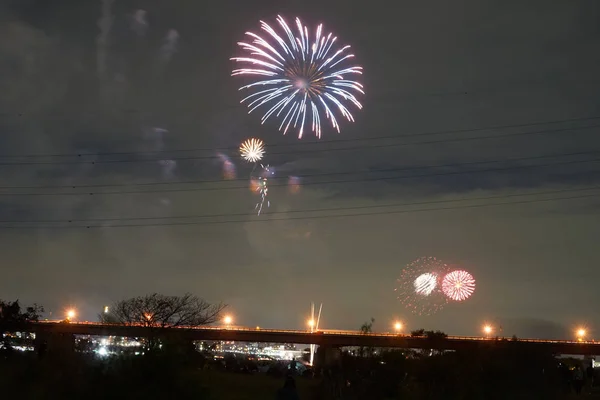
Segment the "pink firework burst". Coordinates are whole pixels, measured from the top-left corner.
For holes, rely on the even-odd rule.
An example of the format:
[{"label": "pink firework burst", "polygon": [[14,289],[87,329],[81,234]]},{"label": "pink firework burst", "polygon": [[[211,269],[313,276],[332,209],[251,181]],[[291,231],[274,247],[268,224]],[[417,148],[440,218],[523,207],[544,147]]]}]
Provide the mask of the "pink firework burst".
[{"label": "pink firework burst", "polygon": [[473,293],[475,289],[475,279],[471,274],[463,270],[455,270],[445,275],[442,281],[442,290],[449,299],[456,301],[463,301],[469,298]]}]

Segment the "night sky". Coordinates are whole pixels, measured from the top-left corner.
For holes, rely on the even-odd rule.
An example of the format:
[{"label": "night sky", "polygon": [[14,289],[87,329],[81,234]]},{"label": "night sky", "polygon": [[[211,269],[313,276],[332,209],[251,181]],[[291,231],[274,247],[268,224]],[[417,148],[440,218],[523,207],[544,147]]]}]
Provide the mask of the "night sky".
[{"label": "night sky", "polygon": [[[600,335],[598,304],[600,215],[600,8],[596,1],[526,1],[434,0],[357,2],[353,0],[303,1],[114,1],[110,13],[115,17],[107,38],[105,72],[99,71],[98,22],[102,15],[101,0],[4,0],[0,6],[0,245],[2,257],[0,298],[42,303],[57,318],[67,306],[77,307],[83,319],[94,320],[103,306],[121,298],[153,292],[176,294],[191,292],[212,301],[228,303],[237,324],[295,329],[304,327],[311,301],[323,303],[322,328],[355,329],[374,316],[376,331],[390,330],[393,319],[403,319],[409,329],[434,328],[453,334],[477,335],[484,320],[499,324],[507,336],[570,337],[573,327],[585,322]],[[343,122],[341,135],[327,126],[319,142],[309,133],[300,142],[293,132],[283,137],[274,123],[260,124],[260,114],[248,114],[237,89],[245,80],[229,76],[234,65],[228,58],[241,54],[236,45],[247,30],[257,31],[260,18],[273,24],[278,13],[290,20],[299,15],[310,28],[321,22],[351,48],[364,69],[364,110],[354,112],[356,123]],[[434,256],[470,271],[477,280],[477,291],[467,302],[451,305],[432,316],[413,316],[396,300],[393,288],[403,266],[421,256]],[[256,198],[247,187],[251,165],[240,161],[236,150],[242,140],[253,135],[264,140],[276,174],[269,195],[272,207],[259,218],[254,213]],[[237,181],[223,181],[219,152],[227,154],[237,167]],[[176,51],[170,53],[161,47],[170,28],[179,33]],[[288,176],[303,176],[299,193],[289,193]],[[147,28],[131,23],[136,10],[146,10]],[[331,218],[327,216],[370,213],[378,215]],[[387,208],[381,205],[406,203],[415,205]],[[177,184],[183,181],[215,181],[211,183]],[[314,214],[303,210],[328,209]],[[208,214],[220,217],[189,218]]]}]

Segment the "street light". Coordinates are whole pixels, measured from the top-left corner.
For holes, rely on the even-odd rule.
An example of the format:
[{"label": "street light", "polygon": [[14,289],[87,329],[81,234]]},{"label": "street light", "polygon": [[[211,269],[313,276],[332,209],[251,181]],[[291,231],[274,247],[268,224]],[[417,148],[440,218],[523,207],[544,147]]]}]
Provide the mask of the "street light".
[{"label": "street light", "polygon": [[226,325],[230,325],[232,322],[232,317],[228,315],[224,317],[224,320],[223,320]]},{"label": "street light", "polygon": [[395,331],[399,333],[402,329],[403,327],[402,323],[398,321],[399,322],[395,322],[394,327]]},{"label": "street light", "polygon": [[311,329],[312,332],[312,328],[313,329],[315,325],[315,321],[313,319],[309,319],[307,323],[308,325]]},{"label": "street light", "polygon": [[66,320],[69,321],[70,321],[75,318],[76,314],[75,310],[74,309],[70,309],[66,311]]},{"label": "street light", "polygon": [[583,341],[587,333],[585,329],[583,328],[579,328],[576,332],[578,342],[579,341]]},{"label": "street light", "polygon": [[493,331],[493,327],[491,325],[487,324],[485,326],[484,324],[483,331],[486,336],[487,336],[491,335]]}]

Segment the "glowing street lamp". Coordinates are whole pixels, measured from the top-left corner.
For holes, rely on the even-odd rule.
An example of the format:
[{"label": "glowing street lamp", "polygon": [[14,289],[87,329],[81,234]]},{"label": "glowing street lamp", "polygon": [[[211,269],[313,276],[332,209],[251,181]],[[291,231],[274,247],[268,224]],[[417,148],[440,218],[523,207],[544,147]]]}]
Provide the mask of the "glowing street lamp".
[{"label": "glowing street lamp", "polygon": [[231,325],[232,321],[233,321],[231,316],[227,315],[228,316],[225,316],[223,321],[227,326]]},{"label": "glowing street lamp", "polygon": [[578,341],[582,341],[584,340],[587,333],[585,329],[584,328],[580,328],[576,331],[577,339]]},{"label": "glowing street lamp", "polygon": [[315,325],[315,323],[314,319],[311,319],[307,321],[307,323],[311,330],[312,331]]},{"label": "glowing street lamp", "polygon": [[487,338],[488,337],[493,333],[493,327],[491,325],[487,324],[485,326],[484,324],[483,331]]},{"label": "glowing street lamp", "polygon": [[74,309],[70,309],[66,311],[66,320],[69,321],[70,321],[75,318],[76,315],[76,311]]},{"label": "glowing street lamp", "polygon": [[403,327],[402,323],[398,321],[399,322],[395,322],[394,327],[395,331],[399,333],[399,331],[400,333]]}]

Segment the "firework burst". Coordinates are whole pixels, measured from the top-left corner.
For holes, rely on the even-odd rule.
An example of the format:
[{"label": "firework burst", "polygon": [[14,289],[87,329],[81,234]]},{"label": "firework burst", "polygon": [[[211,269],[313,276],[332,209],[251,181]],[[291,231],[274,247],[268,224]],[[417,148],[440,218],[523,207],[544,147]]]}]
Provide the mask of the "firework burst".
[{"label": "firework burst", "polygon": [[448,301],[440,289],[441,278],[447,273],[449,269],[447,265],[440,260],[434,257],[422,257],[412,262],[404,267],[398,280],[398,286],[395,290],[398,300],[408,309],[414,314],[425,315],[429,315],[441,310]]},{"label": "firework burst", "polygon": [[437,288],[438,284],[437,280],[437,274],[428,272],[418,276],[414,281],[413,284],[415,291],[418,295],[428,296]]},{"label": "firework burst", "polygon": [[264,144],[262,140],[254,138],[251,138],[244,141],[240,146],[239,150],[242,158],[249,162],[256,162],[262,159],[265,153]]},{"label": "firework burst", "polygon": [[308,28],[302,25],[300,19],[296,18],[297,34],[295,34],[282,17],[278,15],[277,20],[281,33],[261,20],[261,29],[266,33],[265,38],[250,32],[245,33],[249,38],[248,42],[237,43],[247,55],[243,57],[235,57],[230,59],[246,66],[232,71],[232,75],[250,75],[255,81],[239,89],[254,91],[240,101],[248,103],[249,113],[264,105],[265,112],[261,118],[261,124],[273,115],[281,121],[279,128],[284,134],[291,128],[298,129],[298,138],[302,137],[307,123],[317,137],[321,137],[321,118],[323,114],[329,119],[334,129],[340,131],[338,120],[339,114],[350,122],[354,119],[346,103],[352,103],[358,110],[363,107],[355,96],[364,93],[362,84],[354,80],[346,79],[346,75],[362,75],[362,67],[346,65],[355,56],[348,53],[350,46],[337,47],[337,38],[330,33],[324,34],[322,25],[318,25],[313,38],[309,33]]},{"label": "firework burst", "polygon": [[442,281],[442,290],[449,299],[456,301],[463,301],[469,298],[473,293],[475,289],[475,279],[471,274],[463,270],[455,270],[445,275]]}]

